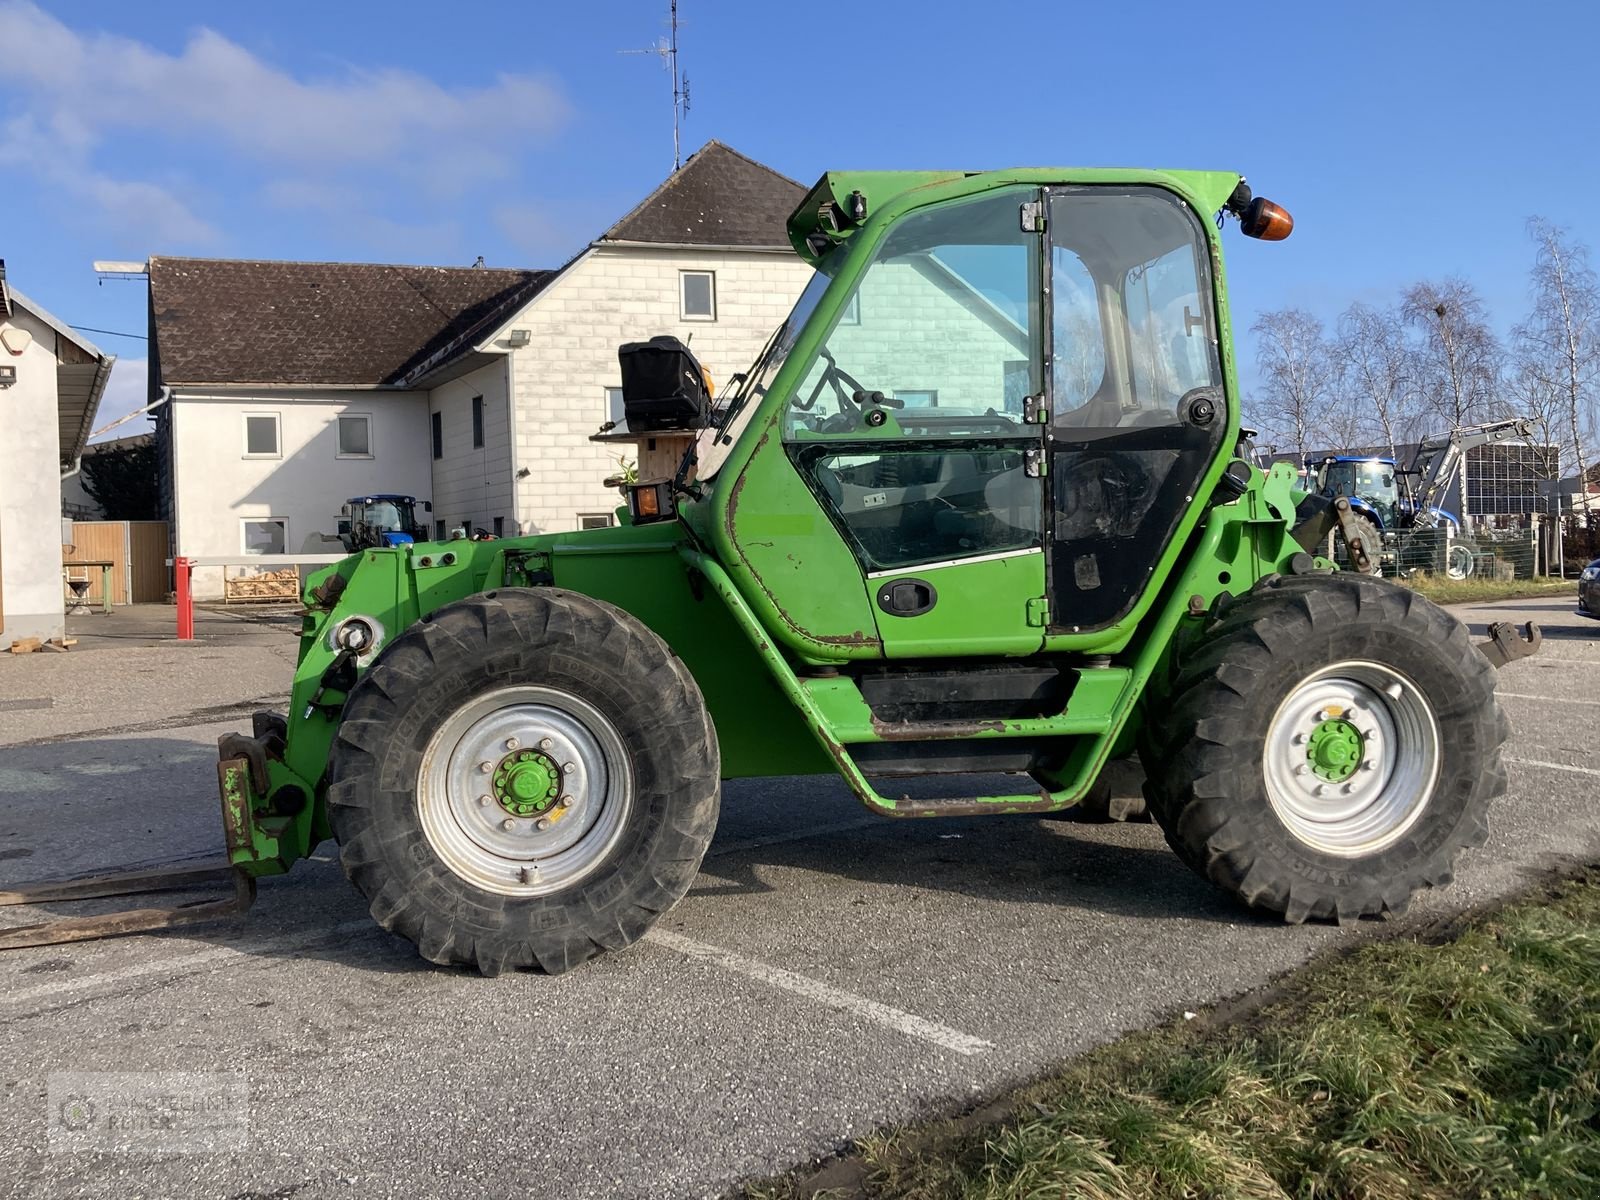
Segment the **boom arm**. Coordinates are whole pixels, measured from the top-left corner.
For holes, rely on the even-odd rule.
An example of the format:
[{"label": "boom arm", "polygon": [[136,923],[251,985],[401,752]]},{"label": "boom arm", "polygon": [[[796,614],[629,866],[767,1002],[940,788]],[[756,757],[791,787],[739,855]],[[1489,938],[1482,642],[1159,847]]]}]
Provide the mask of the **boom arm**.
[{"label": "boom arm", "polygon": [[1511,419],[1454,429],[1448,435],[1427,439],[1421,443],[1412,469],[1419,477],[1414,496],[1414,527],[1432,527],[1439,522],[1437,503],[1448,492],[1461,468],[1467,452],[1479,446],[1493,444],[1513,438],[1526,438],[1531,435],[1532,423],[1525,419]]}]

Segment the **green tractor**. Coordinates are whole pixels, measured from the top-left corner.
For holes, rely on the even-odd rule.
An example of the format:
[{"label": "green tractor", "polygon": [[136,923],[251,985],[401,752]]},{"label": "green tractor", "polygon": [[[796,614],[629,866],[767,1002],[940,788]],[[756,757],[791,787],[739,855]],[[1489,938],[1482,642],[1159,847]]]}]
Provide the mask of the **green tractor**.
[{"label": "green tractor", "polygon": [[[284,872],[329,837],[376,919],[435,963],[560,971],[637,939],[687,892],[714,833],[722,779],[836,772],[868,808],[891,818],[1054,813],[1093,802],[1108,762],[1139,755],[1149,810],[1183,862],[1241,900],[1294,922],[1400,912],[1418,889],[1447,882],[1459,851],[1484,841],[1488,803],[1506,787],[1493,668],[1536,647],[1504,626],[1476,647],[1458,620],[1417,595],[1315,556],[1334,526],[1352,530],[1349,503],[1298,492],[1291,468],[1258,469],[1241,432],[1220,233],[1225,215],[1266,241],[1288,235],[1289,216],[1225,171],[1034,170],[824,175],[788,221],[792,245],[817,273],[755,363],[711,404],[694,395],[698,366],[657,341],[626,402],[656,415],[678,400],[699,431],[674,476],[629,484],[627,519],[614,529],[366,549],[308,579],[299,662],[288,715],[258,714],[253,735],[223,738],[219,768],[229,862],[247,902],[255,877]],[[947,799],[912,799],[904,780],[948,776]]]}]

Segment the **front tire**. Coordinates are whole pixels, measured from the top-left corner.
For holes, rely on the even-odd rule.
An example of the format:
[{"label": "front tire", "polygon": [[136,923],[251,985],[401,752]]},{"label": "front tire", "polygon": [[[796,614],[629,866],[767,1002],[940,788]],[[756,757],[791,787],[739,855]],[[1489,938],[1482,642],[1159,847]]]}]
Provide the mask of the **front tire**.
[{"label": "front tire", "polygon": [[1168,714],[1143,745],[1153,811],[1180,859],[1251,906],[1278,912],[1291,922],[1402,912],[1418,889],[1448,883],[1459,851],[1485,841],[1487,805],[1507,786],[1500,750],[1509,728],[1494,696],[1494,672],[1457,620],[1413,592],[1374,578],[1345,574],[1269,581],[1229,607],[1180,665],[1150,711]]},{"label": "front tire", "polygon": [[472,965],[488,976],[510,968],[569,969],[604,949],[617,949],[639,938],[690,886],[713,832],[718,810],[720,765],[715,737],[693,676],[656,635],[628,614],[590,597],[554,589],[510,589],[482,594],[443,608],[393,640],[349,695],[329,762],[328,812],[343,866],[382,926],[413,941],[424,958],[440,964]]}]

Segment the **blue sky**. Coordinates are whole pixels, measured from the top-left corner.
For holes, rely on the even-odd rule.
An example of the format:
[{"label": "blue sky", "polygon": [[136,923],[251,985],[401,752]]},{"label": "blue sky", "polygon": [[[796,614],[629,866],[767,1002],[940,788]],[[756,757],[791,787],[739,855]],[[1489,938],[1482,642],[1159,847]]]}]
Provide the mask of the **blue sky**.
[{"label": "blue sky", "polygon": [[[1536,212],[1600,243],[1600,157],[1592,153],[1600,107],[1592,82],[1600,6],[1581,3],[1283,3],[1276,7],[1181,4],[885,2],[814,6],[682,0],[680,44],[693,95],[685,146],[716,137],[806,183],[828,169],[1082,164],[1233,168],[1296,215],[1295,237],[1277,246],[1232,239],[1229,266],[1236,327],[1245,331],[1259,311],[1295,305],[1331,320],[1353,299],[1384,303],[1414,279],[1461,274],[1478,284],[1502,330],[1522,315],[1531,253],[1522,220]],[[470,264],[480,253],[492,265],[555,266],[659,183],[672,164],[669,77],[652,57],[622,55],[665,34],[666,0],[430,5],[278,1],[269,5],[0,2],[0,250],[15,284],[71,323],[142,333],[146,317],[142,284],[95,281],[90,260],[162,253]],[[143,342],[90,334],[121,357],[106,411],[143,392]]]}]

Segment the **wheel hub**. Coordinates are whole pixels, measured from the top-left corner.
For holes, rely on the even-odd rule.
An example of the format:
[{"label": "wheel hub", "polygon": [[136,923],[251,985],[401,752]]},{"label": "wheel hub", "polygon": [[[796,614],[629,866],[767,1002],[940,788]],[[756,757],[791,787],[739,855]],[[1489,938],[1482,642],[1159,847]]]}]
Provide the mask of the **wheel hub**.
[{"label": "wheel hub", "polygon": [[525,749],[510,752],[504,756],[494,770],[492,778],[492,792],[501,807],[513,817],[525,818],[542,814],[557,804],[561,791],[562,774],[560,768],[549,756],[538,750]]},{"label": "wheel hub", "polygon": [[1431,706],[1413,682],[1387,666],[1363,659],[1332,664],[1306,678],[1284,698],[1270,724],[1263,749],[1263,774],[1269,801],[1286,830],[1305,845],[1332,856],[1360,857],[1379,852],[1398,841],[1427,808],[1438,774],[1443,750]]},{"label": "wheel hub", "polygon": [[1319,777],[1330,782],[1342,782],[1355,772],[1362,760],[1364,752],[1364,740],[1358,729],[1350,722],[1342,717],[1330,717],[1319,723],[1309,736],[1307,743],[1307,759],[1313,772]]},{"label": "wheel hub", "polygon": [[592,705],[572,693],[538,685],[515,685],[481,693],[461,705],[443,721],[430,740],[418,773],[417,796],[425,834],[437,855],[452,872],[485,890],[511,896],[541,896],[561,890],[600,866],[620,835],[632,808],[633,783],[627,751],[612,723]]}]

